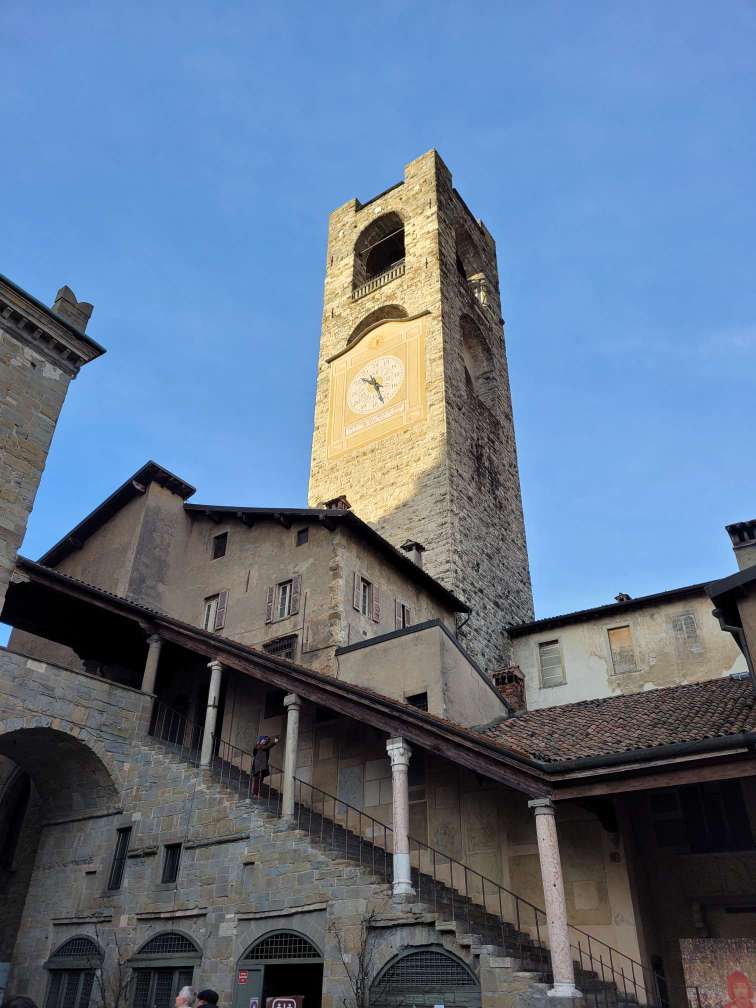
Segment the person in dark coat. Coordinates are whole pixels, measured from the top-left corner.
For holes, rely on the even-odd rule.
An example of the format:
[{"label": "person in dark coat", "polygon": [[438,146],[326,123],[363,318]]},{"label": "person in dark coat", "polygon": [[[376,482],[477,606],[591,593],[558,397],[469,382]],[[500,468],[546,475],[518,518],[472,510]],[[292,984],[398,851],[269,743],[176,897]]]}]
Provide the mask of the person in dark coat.
[{"label": "person in dark coat", "polygon": [[269,775],[270,751],[273,746],[277,744],[279,740],[279,736],[273,737],[264,735],[258,737],[253,749],[252,772],[252,795],[259,798],[263,780]]}]

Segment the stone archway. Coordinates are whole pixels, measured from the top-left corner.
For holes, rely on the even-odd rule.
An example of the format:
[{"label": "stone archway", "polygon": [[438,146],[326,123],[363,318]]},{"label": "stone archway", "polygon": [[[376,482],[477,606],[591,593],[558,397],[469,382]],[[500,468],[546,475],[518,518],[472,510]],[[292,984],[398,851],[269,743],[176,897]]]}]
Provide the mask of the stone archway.
[{"label": "stone archway", "polygon": [[379,972],[370,987],[370,1004],[379,1008],[432,1008],[436,1005],[443,1005],[447,1008],[481,1008],[481,993],[479,981],[467,964],[440,946],[431,946],[407,948],[391,959]]}]

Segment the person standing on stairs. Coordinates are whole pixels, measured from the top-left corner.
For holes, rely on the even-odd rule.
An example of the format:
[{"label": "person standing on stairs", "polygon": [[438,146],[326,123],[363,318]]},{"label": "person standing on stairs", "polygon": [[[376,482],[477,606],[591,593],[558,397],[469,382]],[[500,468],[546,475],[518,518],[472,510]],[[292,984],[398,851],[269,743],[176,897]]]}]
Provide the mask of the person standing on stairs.
[{"label": "person standing on stairs", "polygon": [[270,751],[279,741],[279,736],[272,737],[263,735],[258,737],[253,750],[252,773],[252,796],[259,797],[263,780],[269,775]]}]

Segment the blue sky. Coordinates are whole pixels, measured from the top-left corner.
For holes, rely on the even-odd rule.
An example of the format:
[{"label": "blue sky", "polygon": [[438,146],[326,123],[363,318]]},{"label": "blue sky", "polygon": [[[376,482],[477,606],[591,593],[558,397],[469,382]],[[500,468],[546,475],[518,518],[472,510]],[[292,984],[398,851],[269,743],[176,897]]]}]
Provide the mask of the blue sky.
[{"label": "blue sky", "polygon": [[237,2],[94,3],[5,0],[0,9],[0,86],[3,96],[1,271],[47,303],[64,282],[96,306],[89,332],[109,350],[72,383],[23,548],[35,558],[150,457],[198,486],[197,501],[281,506],[305,503],[328,212],[354,196],[366,200],[401,178],[403,165],[432,146],[441,151],[465,200],[497,238],[536,610],[541,616],[724,575],[735,567],[723,526],[756,514],[752,458],[756,410],[756,208],[756,5],[752,2],[540,2],[241,3]]}]

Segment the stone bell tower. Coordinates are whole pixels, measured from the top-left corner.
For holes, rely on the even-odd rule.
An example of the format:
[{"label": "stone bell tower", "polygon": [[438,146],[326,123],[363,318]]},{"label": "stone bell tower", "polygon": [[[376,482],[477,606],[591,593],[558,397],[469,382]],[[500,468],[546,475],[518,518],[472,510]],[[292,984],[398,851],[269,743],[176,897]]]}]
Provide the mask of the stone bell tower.
[{"label": "stone bell tower", "polygon": [[355,198],[330,214],[309,497],[310,507],[345,494],[356,513],[397,547],[410,540],[425,547],[423,567],[471,606],[472,614],[459,639],[489,672],[508,660],[503,626],[532,618],[532,599],[501,313],[495,243],[482,222],[474,218],[452,184],[451,175],[438,154],[431,150],[405,167],[404,180],[363,205]]}]

